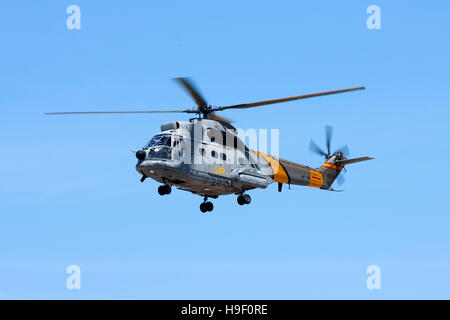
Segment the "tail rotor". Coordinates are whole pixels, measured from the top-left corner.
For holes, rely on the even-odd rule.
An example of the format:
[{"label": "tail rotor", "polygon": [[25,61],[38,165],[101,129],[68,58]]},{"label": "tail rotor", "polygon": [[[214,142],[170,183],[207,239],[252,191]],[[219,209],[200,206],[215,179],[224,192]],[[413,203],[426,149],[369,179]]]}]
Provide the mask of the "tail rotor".
[{"label": "tail rotor", "polygon": [[326,148],[327,152],[326,152],[321,148],[320,148],[314,140],[310,139],[309,150],[312,152],[324,157],[328,161],[332,156],[336,156],[336,160],[340,160],[344,158],[349,156],[350,152],[349,153],[349,148],[346,144],[339,149],[332,153],[331,152],[331,144],[333,133],[333,127],[328,125],[326,126],[325,127],[325,136]]},{"label": "tail rotor", "polygon": [[[328,125],[325,128],[325,136],[326,152],[321,148],[317,144],[314,140],[310,139],[309,150],[314,153],[324,157],[327,162],[330,158],[334,157],[332,162],[335,163],[339,161],[345,160],[350,154],[349,148],[346,144],[332,153],[331,152],[331,145],[333,133],[333,127]],[[340,187],[345,181],[344,175],[338,173],[336,178],[336,182]]]}]

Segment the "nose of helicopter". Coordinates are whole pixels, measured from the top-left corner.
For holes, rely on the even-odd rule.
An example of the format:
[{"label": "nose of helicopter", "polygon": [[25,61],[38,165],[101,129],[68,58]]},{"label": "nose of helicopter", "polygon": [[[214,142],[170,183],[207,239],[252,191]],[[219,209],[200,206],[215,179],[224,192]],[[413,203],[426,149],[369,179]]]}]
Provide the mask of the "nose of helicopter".
[{"label": "nose of helicopter", "polygon": [[136,165],[136,170],[138,171],[147,170],[155,168],[162,168],[168,166],[168,165],[165,160],[164,164],[162,161],[160,161],[151,159],[147,159],[147,160],[138,161]]},{"label": "nose of helicopter", "polygon": [[152,167],[151,163],[148,162],[150,161],[145,161],[146,160],[142,161],[138,161],[135,167],[137,172],[138,172],[145,175],[150,171]]},{"label": "nose of helicopter", "polygon": [[144,169],[148,169],[154,167],[154,165],[152,161],[145,160],[141,161],[141,160],[137,162],[136,166],[136,170],[140,172],[141,171]]},{"label": "nose of helicopter", "polygon": [[160,170],[173,170],[180,169],[181,165],[183,165],[179,161],[155,159],[146,159],[142,161],[140,160],[139,160],[136,165],[136,170],[141,173],[153,170],[159,171]]}]

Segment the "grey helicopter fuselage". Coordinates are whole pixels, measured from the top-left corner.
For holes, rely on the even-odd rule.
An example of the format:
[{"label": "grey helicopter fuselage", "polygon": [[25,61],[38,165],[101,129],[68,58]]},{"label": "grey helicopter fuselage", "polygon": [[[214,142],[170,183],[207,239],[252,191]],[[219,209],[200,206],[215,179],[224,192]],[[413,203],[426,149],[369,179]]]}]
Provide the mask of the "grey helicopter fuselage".
[{"label": "grey helicopter fuselage", "polygon": [[145,152],[145,158],[137,162],[136,169],[143,177],[148,177],[165,184],[172,185],[199,195],[213,197],[226,194],[241,193],[246,190],[256,188],[265,188],[273,181],[270,175],[272,171],[268,168],[264,169],[257,165],[254,153],[249,150],[236,135],[235,128],[225,123],[208,119],[191,119],[190,122],[180,121],[161,124],[161,132],[154,136],[146,146],[141,150]]},{"label": "grey helicopter fuselage", "polygon": [[344,166],[338,166],[334,164],[336,156],[332,156],[321,168],[315,169],[282,159],[276,158],[248,148],[237,136],[236,129],[229,124],[209,119],[192,119],[188,122],[180,121],[161,124],[161,132],[154,136],[137,155],[139,160],[135,168],[143,177],[142,182],[146,178],[151,178],[166,185],[171,185],[199,195],[214,198],[220,195],[233,194],[241,194],[247,190],[258,188],[265,188],[270,184],[274,182],[307,186],[328,189]]}]

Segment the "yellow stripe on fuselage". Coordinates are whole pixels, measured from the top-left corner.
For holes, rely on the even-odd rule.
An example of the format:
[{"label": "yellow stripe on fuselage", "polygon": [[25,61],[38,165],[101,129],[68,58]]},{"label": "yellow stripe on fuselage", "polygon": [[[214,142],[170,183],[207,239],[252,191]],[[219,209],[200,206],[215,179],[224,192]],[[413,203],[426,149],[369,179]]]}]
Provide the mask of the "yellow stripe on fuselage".
[{"label": "yellow stripe on fuselage", "polygon": [[340,166],[330,163],[327,162],[323,164],[322,167],[325,167],[340,171],[344,168],[341,166]]},{"label": "yellow stripe on fuselage", "polygon": [[275,182],[284,183],[289,183],[289,179],[287,174],[283,167],[279,162],[269,155],[262,153],[258,151],[255,151],[258,155],[264,157],[270,165],[273,171],[273,179]]},{"label": "yellow stripe on fuselage", "polygon": [[308,186],[311,187],[321,187],[323,184],[323,177],[322,173],[319,172],[312,169],[310,171],[310,180]]}]

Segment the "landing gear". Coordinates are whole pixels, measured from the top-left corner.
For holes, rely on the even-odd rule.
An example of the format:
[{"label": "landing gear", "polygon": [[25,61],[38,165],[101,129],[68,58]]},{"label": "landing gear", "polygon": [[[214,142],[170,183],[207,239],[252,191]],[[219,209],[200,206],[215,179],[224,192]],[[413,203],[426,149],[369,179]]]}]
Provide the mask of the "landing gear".
[{"label": "landing gear", "polygon": [[212,202],[205,202],[201,203],[200,207],[200,211],[203,213],[207,212],[211,212],[213,209],[214,208]]},{"label": "landing gear", "polygon": [[171,186],[166,184],[165,185],[159,186],[158,189],[158,193],[161,195],[167,195],[171,193]]},{"label": "landing gear", "polygon": [[204,202],[200,204],[200,210],[202,213],[214,211],[213,210],[214,207],[212,202],[208,201],[206,196],[204,199]]},{"label": "landing gear", "polygon": [[239,205],[249,204],[251,203],[251,199],[250,195],[247,194],[243,194],[238,196],[237,201]]}]

